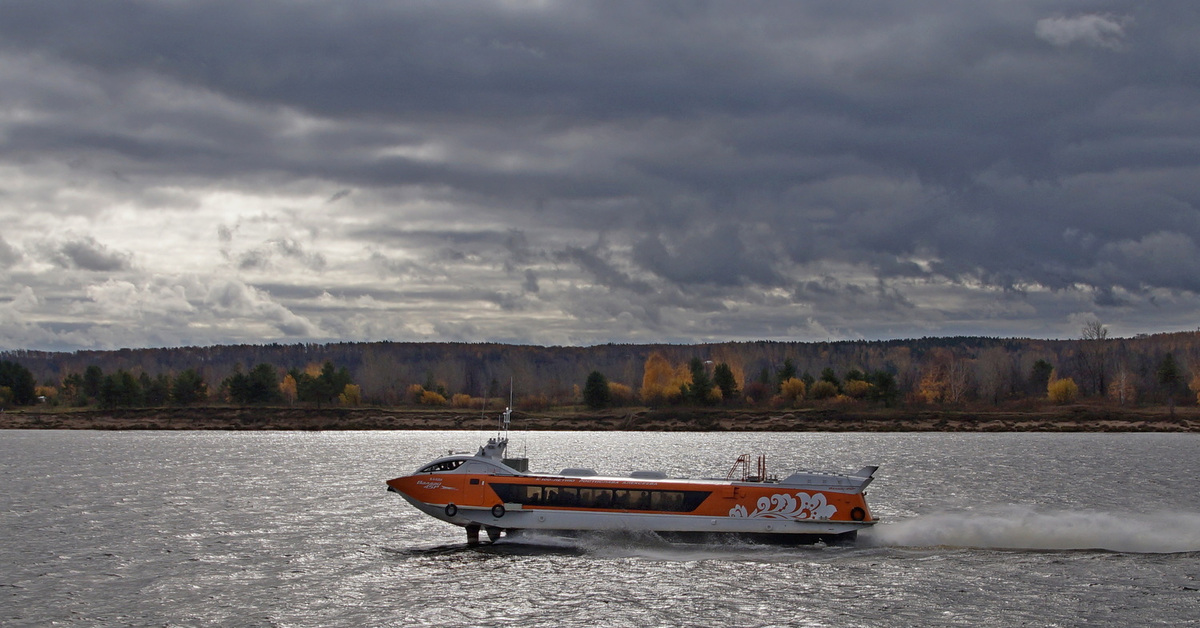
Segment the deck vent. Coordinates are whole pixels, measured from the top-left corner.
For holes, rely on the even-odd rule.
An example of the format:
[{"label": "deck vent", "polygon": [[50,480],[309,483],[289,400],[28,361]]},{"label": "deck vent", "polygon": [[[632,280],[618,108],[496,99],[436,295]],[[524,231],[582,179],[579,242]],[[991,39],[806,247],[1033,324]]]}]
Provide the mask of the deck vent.
[{"label": "deck vent", "polygon": [[630,474],[630,478],[643,479],[667,479],[667,474],[661,471],[642,470],[644,471],[635,471]]},{"label": "deck vent", "polygon": [[559,474],[563,476],[582,477],[598,476],[595,470],[588,468],[565,468]]}]

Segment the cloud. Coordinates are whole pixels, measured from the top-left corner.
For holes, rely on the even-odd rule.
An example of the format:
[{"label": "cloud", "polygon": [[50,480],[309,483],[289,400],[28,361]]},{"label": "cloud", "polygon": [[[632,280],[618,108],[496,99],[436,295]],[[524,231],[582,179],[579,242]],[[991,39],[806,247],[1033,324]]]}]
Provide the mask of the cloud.
[{"label": "cloud", "polygon": [[22,253],[13,247],[0,235],[0,268],[5,268],[10,267],[20,261],[23,257]]},{"label": "cloud", "polygon": [[643,268],[678,283],[689,284],[693,283],[737,286],[749,283],[763,285],[777,285],[782,280],[768,261],[760,257],[760,251],[748,247],[742,240],[736,226],[725,226],[688,234],[673,246],[667,247],[662,234],[641,239],[633,248],[633,260]]},{"label": "cloud", "polygon": [[90,236],[86,236],[61,243],[55,249],[53,257],[54,261],[63,267],[97,272],[127,270],[131,267],[132,254],[127,252],[113,251]]},{"label": "cloud", "polygon": [[1042,2],[1019,0],[986,6],[958,1],[672,5],[638,2],[476,3],[469,12],[449,3],[354,3],[355,9],[281,1],[150,2],[0,2],[0,269],[0,303],[31,290],[37,296],[3,338],[17,348],[331,339],[500,340],[553,343],[886,337],[951,333],[1074,335],[1069,315],[1092,310],[1118,333],[1193,327],[1200,287],[1183,269],[1197,263],[1200,94],[1186,60],[1200,56],[1195,3],[1114,1],[1099,9],[1049,17]]},{"label": "cloud", "polygon": [[1125,27],[1132,22],[1131,18],[1124,16],[1087,14],[1071,17],[1060,17],[1044,18],[1038,21],[1035,27],[1035,34],[1041,39],[1055,46],[1063,47],[1078,43],[1085,45],[1116,50],[1123,48],[1125,41]]},{"label": "cloud", "polygon": [[19,324],[24,323],[24,314],[34,311],[43,303],[30,286],[21,286],[14,296],[9,300],[0,302],[0,322],[7,324]]},{"label": "cloud", "polygon": [[1135,239],[1126,239],[1106,244],[1100,252],[1100,256],[1111,270],[1114,282],[1136,289],[1151,285],[1200,292],[1200,278],[1194,270],[1200,267],[1200,248],[1193,239],[1182,233],[1160,231]]},{"label": "cloud", "polygon": [[95,303],[103,316],[120,320],[143,320],[148,317],[171,317],[186,323],[185,315],[195,312],[195,307],[190,303],[183,285],[148,284],[139,285],[129,281],[110,279],[104,283],[88,286],[85,291],[87,297]]},{"label": "cloud", "polygon": [[219,316],[237,319],[259,319],[269,322],[276,330],[289,337],[317,338],[323,335],[319,327],[304,317],[296,315],[287,308],[273,300],[268,294],[237,280],[215,281],[209,288],[204,302]]}]

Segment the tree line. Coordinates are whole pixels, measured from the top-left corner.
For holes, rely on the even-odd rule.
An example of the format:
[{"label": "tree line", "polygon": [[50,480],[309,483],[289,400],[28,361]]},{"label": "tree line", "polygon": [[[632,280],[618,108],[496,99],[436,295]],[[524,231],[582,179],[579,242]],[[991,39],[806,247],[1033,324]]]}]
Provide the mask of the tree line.
[{"label": "tree line", "polygon": [[1093,323],[1074,340],[1005,339],[970,337],[808,343],[750,342],[685,345],[599,345],[591,347],[542,347],[477,343],[338,343],[326,345],[248,345],[60,353],[25,351],[0,352],[0,403],[6,406],[44,403],[109,407],[208,404],[411,405],[478,407],[516,394],[518,407],[536,409],[577,403],[597,407],[628,405],[780,405],[856,403],[892,406],[907,404],[1000,404],[1036,400],[1064,403],[1087,399],[1123,404],[1191,403],[1200,380],[1200,331],[1111,339],[1102,324]]},{"label": "tree line", "polygon": [[354,406],[361,404],[361,391],[345,368],[338,369],[329,361],[319,368],[291,369],[282,373],[272,365],[261,363],[244,373],[239,366],[213,390],[197,369],[187,369],[178,374],[160,373],[153,376],[143,372],[136,375],[122,368],[107,375],[99,365],[90,365],[81,373],[68,373],[60,382],[36,385],[31,371],[16,362],[0,360],[0,407],[45,404],[81,407],[94,406],[102,408],[184,406],[221,402],[239,405],[258,405],[302,402],[317,406],[338,404]]}]

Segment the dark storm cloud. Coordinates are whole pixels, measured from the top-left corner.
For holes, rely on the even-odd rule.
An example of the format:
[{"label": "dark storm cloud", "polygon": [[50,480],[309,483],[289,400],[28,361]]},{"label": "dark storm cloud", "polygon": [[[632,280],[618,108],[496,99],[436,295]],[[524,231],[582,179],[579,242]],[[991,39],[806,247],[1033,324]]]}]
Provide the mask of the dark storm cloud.
[{"label": "dark storm cloud", "polygon": [[581,268],[599,285],[607,288],[625,290],[638,294],[647,294],[653,291],[653,287],[647,282],[635,279],[617,268],[609,261],[605,259],[600,245],[587,248],[575,247],[568,247],[556,255],[560,260],[573,262]]},{"label": "dark storm cloud", "polygon": [[680,284],[693,284],[697,283],[734,286],[750,283],[764,286],[780,284],[783,279],[772,270],[769,263],[742,242],[735,226],[715,227],[707,232],[691,233],[670,250],[659,237],[648,237],[638,241],[633,250],[633,260],[646,269]]},{"label": "dark storm cloud", "polygon": [[[0,8],[0,162],[44,185],[0,184],[2,212],[91,218],[108,205],[131,205],[148,214],[212,205],[222,269],[261,276],[297,271],[295,294],[323,295],[314,276],[348,284],[335,294],[421,295],[413,301],[487,302],[508,313],[541,305],[591,331],[619,318],[629,331],[673,339],[736,331],[787,335],[800,328],[852,336],[911,320],[916,332],[961,320],[1024,329],[1023,320],[1065,320],[1086,307],[1126,313],[1174,299],[1184,314],[1200,288],[1194,269],[1200,261],[1200,36],[1200,5],[1182,0],[969,3],[950,0],[839,2],[656,3],[634,2],[115,2],[17,0]],[[59,235],[52,257],[61,268],[130,271],[136,246]],[[233,313],[267,312],[280,331],[293,336],[320,328],[233,282],[214,292],[213,306]],[[19,266],[32,248],[7,231],[0,243],[0,265]],[[424,311],[445,331],[486,334],[486,322],[440,320]],[[237,197],[286,190],[251,210]],[[289,308],[347,307],[298,298]],[[300,195],[315,199],[307,210],[288,205]],[[786,322],[798,307],[810,321]],[[9,295],[30,286],[0,286]]]}]

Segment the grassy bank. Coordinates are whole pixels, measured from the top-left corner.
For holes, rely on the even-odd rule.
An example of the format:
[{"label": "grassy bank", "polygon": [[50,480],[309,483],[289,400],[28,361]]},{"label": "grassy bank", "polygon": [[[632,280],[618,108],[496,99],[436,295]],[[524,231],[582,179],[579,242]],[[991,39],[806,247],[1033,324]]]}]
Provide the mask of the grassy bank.
[{"label": "grassy bank", "polygon": [[[788,431],[831,432],[854,431],[975,432],[1034,431],[1057,432],[1200,432],[1200,408],[1120,408],[1084,405],[1017,410],[915,409],[779,409],[625,408],[602,411],[557,410],[513,413],[513,430],[682,431]],[[0,429],[311,430],[485,430],[496,428],[495,412],[482,417],[478,412],[436,408],[397,408],[192,407],[103,410],[85,409],[55,410],[29,409],[0,413]]]}]

